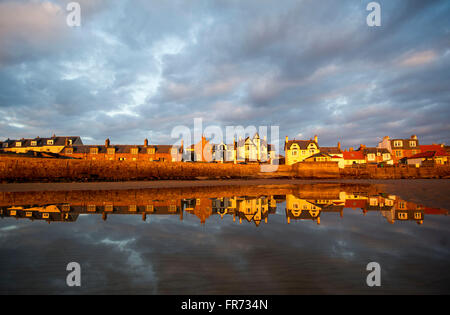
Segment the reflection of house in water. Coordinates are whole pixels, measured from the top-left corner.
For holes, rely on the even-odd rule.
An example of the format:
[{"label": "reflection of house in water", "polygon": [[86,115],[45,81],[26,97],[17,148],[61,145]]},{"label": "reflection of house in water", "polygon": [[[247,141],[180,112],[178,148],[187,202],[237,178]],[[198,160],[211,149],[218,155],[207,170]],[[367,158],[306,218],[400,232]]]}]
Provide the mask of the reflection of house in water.
[{"label": "reflection of house in water", "polygon": [[276,203],[275,199],[271,196],[267,197],[263,196],[261,197],[241,197],[237,198],[236,204],[237,206],[236,210],[236,214],[239,218],[239,222],[241,225],[243,218],[248,222],[254,222],[257,227],[263,219],[266,224],[268,221],[268,217],[269,213],[276,213]]},{"label": "reflection of house in water", "polygon": [[233,216],[233,221],[236,221],[236,217],[238,217],[240,225],[244,219],[248,222],[254,222],[257,227],[263,219],[266,224],[268,220],[268,215],[276,212],[276,200],[271,196],[250,197],[246,196],[244,197],[235,197],[215,198],[212,200],[213,204],[213,212],[219,214],[223,218],[227,214]]},{"label": "reflection of house in water", "polygon": [[74,213],[64,212],[61,210],[64,206],[49,205],[45,206],[23,206],[1,207],[0,212],[1,217],[14,217],[18,219],[25,218],[32,220],[41,220],[49,222],[74,222],[77,220],[79,213]]},{"label": "reflection of house in water", "polygon": [[[430,208],[406,201],[396,196],[384,194],[377,191],[358,191],[348,191],[343,191],[335,188],[331,189],[312,189],[308,185],[307,189],[291,189],[284,194],[273,195],[261,194],[238,196],[215,197],[221,193],[203,193],[201,198],[191,198],[192,194],[187,196],[189,199],[173,198],[174,194],[167,198],[156,194],[149,196],[136,193],[127,193],[120,196],[116,194],[93,193],[85,194],[76,198],[59,198],[57,202],[52,203],[52,198],[45,198],[41,201],[46,204],[36,205],[40,199],[27,197],[21,200],[4,194],[2,198],[9,199],[0,206],[0,214],[2,218],[11,217],[52,222],[75,222],[80,214],[100,214],[105,221],[111,215],[120,214],[141,216],[145,222],[149,215],[171,215],[178,216],[182,220],[184,211],[194,215],[199,218],[203,225],[211,215],[218,215],[223,219],[227,214],[240,223],[244,221],[252,222],[258,227],[262,221],[267,223],[269,214],[276,213],[276,203],[286,201],[286,219],[288,224],[293,220],[308,220],[320,224],[322,218],[329,213],[338,213],[343,216],[344,208],[358,209],[365,215],[369,212],[380,212],[390,224],[399,221],[416,221],[419,225],[423,223],[425,215],[449,215],[447,210]],[[9,205],[12,200],[20,203],[15,205]],[[154,200],[162,197],[163,200]]]},{"label": "reflection of house in water", "polygon": [[414,221],[418,224],[423,224],[424,216],[424,206],[403,200],[395,196],[390,196],[390,200],[392,200],[392,204],[391,209],[387,210],[381,212],[384,217],[386,218],[389,223],[393,224],[396,220],[401,221]]},{"label": "reflection of house in water", "polygon": [[291,220],[310,220],[317,221],[317,224],[320,224],[320,217],[321,213],[330,212],[338,212],[342,217],[345,201],[345,192],[340,192],[337,199],[302,199],[295,195],[291,194],[286,195],[286,215],[287,223],[289,224]]},{"label": "reflection of house in water", "polygon": [[195,199],[184,199],[183,202],[183,210],[197,216],[200,220],[200,221],[203,225],[210,216],[211,216],[212,212],[212,199],[208,198],[197,198]]}]

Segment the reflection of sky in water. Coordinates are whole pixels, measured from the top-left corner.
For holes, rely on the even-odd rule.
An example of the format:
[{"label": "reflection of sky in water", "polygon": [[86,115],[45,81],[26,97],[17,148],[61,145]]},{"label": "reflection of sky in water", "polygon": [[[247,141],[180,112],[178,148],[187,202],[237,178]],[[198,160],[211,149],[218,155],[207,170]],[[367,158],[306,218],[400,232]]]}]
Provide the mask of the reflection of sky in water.
[{"label": "reflection of sky in water", "polygon": [[[449,241],[450,231],[450,217],[428,215],[422,226],[410,221],[389,224],[379,212],[368,212],[364,217],[359,210],[345,209],[343,219],[336,213],[323,213],[320,226],[311,220],[286,222],[284,202],[277,204],[277,213],[269,215],[268,223],[257,227],[252,223],[233,221],[232,216],[226,214],[222,220],[219,215],[210,216],[203,226],[194,215],[185,213],[181,222],[179,216],[148,216],[144,223],[139,215],[111,215],[104,222],[100,215],[83,215],[74,223],[51,223],[7,218],[0,221],[0,293],[151,293],[205,294],[326,293],[449,293],[450,274],[447,270],[450,259]],[[80,262],[82,269],[82,288],[68,288],[65,284],[66,264],[72,261]],[[382,288],[370,288],[365,285],[366,266],[369,261],[380,262],[382,269]]]}]

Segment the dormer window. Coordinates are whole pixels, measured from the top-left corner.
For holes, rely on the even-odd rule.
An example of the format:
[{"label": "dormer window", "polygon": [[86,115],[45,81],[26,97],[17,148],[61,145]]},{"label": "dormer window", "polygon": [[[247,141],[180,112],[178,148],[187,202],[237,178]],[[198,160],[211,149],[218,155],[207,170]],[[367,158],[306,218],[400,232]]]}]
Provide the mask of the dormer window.
[{"label": "dormer window", "polygon": [[138,154],[138,150],[140,149],[136,148],[131,148],[131,154]]},{"label": "dormer window", "polygon": [[90,154],[98,154],[98,148],[90,148]]},{"label": "dormer window", "polygon": [[37,141],[31,141],[31,146],[37,146]]},{"label": "dormer window", "polygon": [[155,148],[148,148],[147,150],[147,154],[154,154],[155,152]]},{"label": "dormer window", "polygon": [[410,147],[416,147],[416,142],[414,141],[410,141]]},{"label": "dormer window", "polygon": [[69,139],[68,142],[69,145],[72,145],[73,143],[72,139]]},{"label": "dormer window", "polygon": [[22,145],[22,143],[20,142],[16,142],[16,147],[21,147]]},{"label": "dormer window", "polygon": [[54,144],[54,140],[47,140],[47,145],[53,145]]},{"label": "dormer window", "polygon": [[115,148],[108,148],[107,151],[107,153],[111,155],[114,154],[115,154]]},{"label": "dormer window", "polygon": [[398,141],[394,141],[394,147],[402,147],[403,146],[403,142],[400,140],[396,140]]}]

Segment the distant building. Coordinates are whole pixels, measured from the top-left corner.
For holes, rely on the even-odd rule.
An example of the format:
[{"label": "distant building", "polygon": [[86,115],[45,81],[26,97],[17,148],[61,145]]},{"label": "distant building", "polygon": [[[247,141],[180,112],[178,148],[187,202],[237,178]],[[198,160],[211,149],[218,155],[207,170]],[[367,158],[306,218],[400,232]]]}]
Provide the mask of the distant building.
[{"label": "distant building", "polygon": [[387,148],[367,147],[365,145],[361,144],[359,149],[357,150],[362,152],[365,158],[367,164],[378,164],[380,163],[393,164],[393,162],[391,154]]},{"label": "distant building", "polygon": [[285,165],[291,165],[299,162],[303,162],[307,158],[312,156],[320,152],[318,142],[318,137],[315,135],[314,140],[310,139],[311,140],[289,140],[287,136],[286,136],[284,149],[285,153]]},{"label": "distant building", "polygon": [[40,152],[61,153],[66,146],[79,145],[83,145],[82,139],[78,136],[58,136],[54,135],[49,138],[39,138],[29,139],[11,140],[9,139],[1,143],[3,151],[7,152],[24,153],[32,151],[33,152]]},{"label": "distant building", "polygon": [[161,145],[149,145],[148,140],[145,138],[144,145],[114,145],[110,144],[110,140],[106,139],[104,145],[69,145],[65,146],[63,151],[60,152],[61,155],[80,159],[95,160],[126,161],[135,161],[139,160],[167,162],[176,162],[182,160],[183,146]]},{"label": "distant building", "polygon": [[420,148],[418,139],[416,135],[412,135],[409,139],[390,139],[389,136],[385,136],[381,142],[379,142],[377,148],[386,148],[391,154],[394,164],[398,164],[401,159],[407,158],[420,152]]},{"label": "distant building", "polygon": [[350,148],[349,151],[344,151],[343,154],[344,164],[345,166],[349,166],[361,164],[366,164],[366,159],[362,151],[354,151],[353,148]]}]

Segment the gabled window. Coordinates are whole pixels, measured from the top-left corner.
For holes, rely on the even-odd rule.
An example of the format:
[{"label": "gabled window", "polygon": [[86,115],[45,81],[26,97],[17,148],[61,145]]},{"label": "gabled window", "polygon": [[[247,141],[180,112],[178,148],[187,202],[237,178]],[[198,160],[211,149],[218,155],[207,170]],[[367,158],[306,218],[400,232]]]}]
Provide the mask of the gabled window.
[{"label": "gabled window", "polygon": [[410,141],[410,147],[416,147],[416,141]]},{"label": "gabled window", "polygon": [[47,140],[47,145],[53,145],[54,144],[54,140]]},{"label": "gabled window", "polygon": [[402,147],[403,145],[403,141],[399,140],[395,141],[394,142],[394,147]]}]

